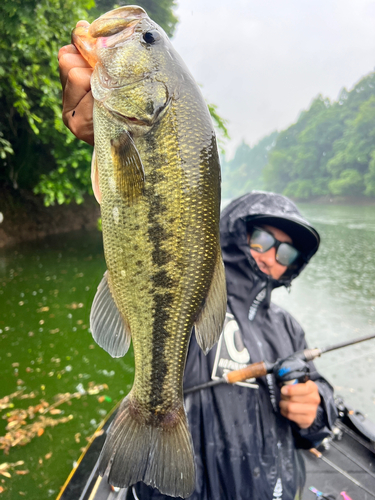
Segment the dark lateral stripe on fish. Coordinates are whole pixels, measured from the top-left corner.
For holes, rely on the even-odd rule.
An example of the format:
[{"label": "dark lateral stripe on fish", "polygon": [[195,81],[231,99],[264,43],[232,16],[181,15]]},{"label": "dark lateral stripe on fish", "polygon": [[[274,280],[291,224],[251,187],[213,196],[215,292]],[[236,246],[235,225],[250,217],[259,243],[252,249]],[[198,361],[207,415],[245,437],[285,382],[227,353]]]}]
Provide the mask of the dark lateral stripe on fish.
[{"label": "dark lateral stripe on fish", "polygon": [[163,394],[165,378],[168,372],[168,364],[165,357],[165,346],[171,333],[165,328],[170,318],[170,307],[173,301],[173,295],[169,291],[174,284],[174,280],[169,276],[167,270],[162,268],[172,259],[171,253],[161,247],[171,236],[158,221],[158,217],[166,213],[167,209],[164,197],[155,192],[155,187],[164,180],[164,176],[155,169],[149,176],[150,184],[145,191],[145,195],[150,201],[148,217],[149,226],[148,231],[149,239],[153,246],[152,257],[153,264],[158,271],[152,277],[153,287],[151,291],[151,295],[153,299],[155,314],[153,320],[152,333],[152,337],[159,340],[153,343],[151,367],[150,402],[151,409],[163,404],[164,400]]},{"label": "dark lateral stripe on fish", "polygon": [[173,300],[173,295],[169,292],[162,294],[156,294],[154,297],[155,313],[155,317],[153,325],[153,330],[152,334],[154,339],[158,338],[158,342],[153,342],[151,371],[152,369],[150,392],[150,403],[152,409],[159,405],[163,405],[164,399],[163,394],[165,378],[168,372],[168,363],[165,354],[165,345],[170,336],[170,333],[166,327],[166,325],[170,317],[168,311]]}]

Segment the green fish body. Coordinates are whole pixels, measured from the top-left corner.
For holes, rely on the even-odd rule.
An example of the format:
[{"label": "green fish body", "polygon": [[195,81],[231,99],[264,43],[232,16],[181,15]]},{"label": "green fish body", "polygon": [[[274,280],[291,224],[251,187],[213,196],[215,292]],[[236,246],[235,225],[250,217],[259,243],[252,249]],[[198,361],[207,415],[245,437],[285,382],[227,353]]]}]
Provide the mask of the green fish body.
[{"label": "green fish body", "polygon": [[141,480],[171,496],[188,497],[194,489],[195,473],[192,445],[184,408],[182,381],[188,346],[193,325],[199,345],[207,353],[220,336],[226,308],[225,280],[219,238],[220,196],[220,168],[215,136],[210,115],[199,89],[162,29],[139,7],[127,6],[109,12],[87,27],[75,28],[72,41],[95,69],[91,81],[94,103],[95,155],[93,161],[94,190],[100,199],[105,257],[108,269],[95,295],[90,318],[91,330],[96,341],[114,357],[124,356],[132,338],[135,360],[135,377],[132,390],[122,402],[103,449],[99,469],[103,476],[107,471],[110,484],[124,488]]}]

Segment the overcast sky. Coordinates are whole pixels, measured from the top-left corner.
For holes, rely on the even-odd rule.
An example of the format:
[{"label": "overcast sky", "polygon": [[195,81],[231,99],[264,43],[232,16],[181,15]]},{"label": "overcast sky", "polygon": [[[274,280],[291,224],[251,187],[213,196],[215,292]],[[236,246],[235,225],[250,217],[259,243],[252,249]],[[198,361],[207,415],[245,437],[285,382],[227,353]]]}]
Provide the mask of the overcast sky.
[{"label": "overcast sky", "polygon": [[202,89],[206,100],[217,105],[220,115],[227,119],[231,140],[226,147],[229,158],[243,138],[250,145],[254,145],[263,137],[276,129],[281,130],[296,121],[301,110],[308,108],[313,98],[320,93],[335,100],[343,86],[350,90],[361,77],[375,68],[375,1],[362,0],[177,0],[178,6],[176,11],[179,21],[173,43]]}]

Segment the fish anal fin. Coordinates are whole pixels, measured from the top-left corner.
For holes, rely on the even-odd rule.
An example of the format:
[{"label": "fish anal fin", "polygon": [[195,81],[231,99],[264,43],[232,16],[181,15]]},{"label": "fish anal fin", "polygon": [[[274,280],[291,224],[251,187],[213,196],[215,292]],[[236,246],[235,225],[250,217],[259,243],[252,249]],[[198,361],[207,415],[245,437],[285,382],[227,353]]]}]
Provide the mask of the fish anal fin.
[{"label": "fish anal fin", "polygon": [[114,421],[109,429],[106,441],[99,459],[99,474],[103,476],[107,473],[109,483],[114,486],[124,488],[141,481],[157,489],[162,493],[170,496],[186,498],[193,492],[195,485],[195,471],[194,458],[191,438],[187,423],[186,414],[182,404],[178,409],[165,414],[163,420],[159,418],[157,422],[145,421],[137,411],[132,399],[132,392],[122,402]]},{"label": "fish anal fin", "polygon": [[116,138],[111,140],[111,150],[115,174],[116,183],[125,203],[130,206],[140,197],[143,192],[145,179],[144,168],[138,151],[131,136],[125,131]]},{"label": "fish anal fin", "polygon": [[106,272],[98,287],[92,306],[90,316],[90,327],[93,337],[97,344],[109,353],[113,357],[121,357],[125,355],[129,348],[131,339],[130,328],[126,321],[118,310],[110,290],[108,282],[108,272]]},{"label": "fish anal fin", "polygon": [[210,287],[204,304],[195,322],[195,333],[198,344],[206,355],[209,351],[218,340],[220,336],[225,318],[227,298],[226,292],[225,273],[220,250],[219,250]]}]

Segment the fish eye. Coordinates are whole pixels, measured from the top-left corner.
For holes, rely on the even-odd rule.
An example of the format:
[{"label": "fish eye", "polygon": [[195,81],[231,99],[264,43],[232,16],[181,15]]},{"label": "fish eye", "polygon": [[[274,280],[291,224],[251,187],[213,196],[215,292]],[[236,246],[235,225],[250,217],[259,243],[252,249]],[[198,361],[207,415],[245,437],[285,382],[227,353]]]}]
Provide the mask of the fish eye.
[{"label": "fish eye", "polygon": [[148,44],[152,44],[156,42],[161,39],[161,37],[160,33],[156,30],[151,30],[153,31],[149,31],[143,34],[143,40]]}]

